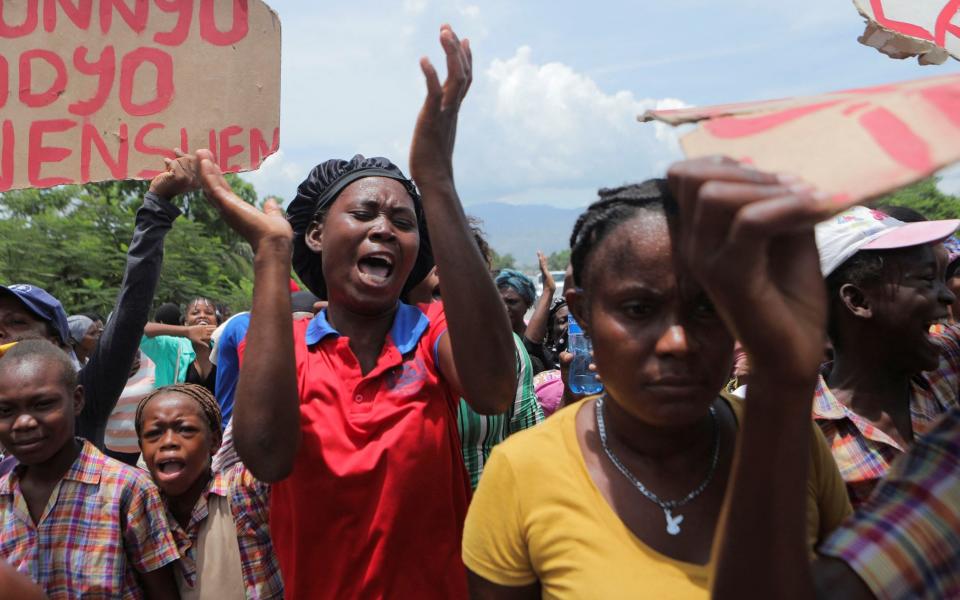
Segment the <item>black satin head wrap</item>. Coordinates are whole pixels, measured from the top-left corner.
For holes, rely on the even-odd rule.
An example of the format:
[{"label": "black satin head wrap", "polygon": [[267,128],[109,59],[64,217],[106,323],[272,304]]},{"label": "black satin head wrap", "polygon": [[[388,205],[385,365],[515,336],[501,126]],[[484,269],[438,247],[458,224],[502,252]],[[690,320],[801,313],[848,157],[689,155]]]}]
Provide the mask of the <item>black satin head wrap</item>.
[{"label": "black satin head wrap", "polygon": [[422,281],[433,267],[434,262],[421,200],[413,181],[405,177],[399,168],[383,156],[366,158],[358,154],[350,160],[332,159],[316,166],[298,187],[297,195],[287,208],[287,218],[294,231],[293,267],[300,279],[314,295],[321,299],[327,299],[327,287],[322,271],[321,257],[306,246],[305,235],[310,225],[330,207],[340,193],[351,183],[365,177],[384,177],[396,180],[404,186],[413,201],[417,219],[420,239],[419,252],[413,268],[400,295],[405,297],[408,291]]}]

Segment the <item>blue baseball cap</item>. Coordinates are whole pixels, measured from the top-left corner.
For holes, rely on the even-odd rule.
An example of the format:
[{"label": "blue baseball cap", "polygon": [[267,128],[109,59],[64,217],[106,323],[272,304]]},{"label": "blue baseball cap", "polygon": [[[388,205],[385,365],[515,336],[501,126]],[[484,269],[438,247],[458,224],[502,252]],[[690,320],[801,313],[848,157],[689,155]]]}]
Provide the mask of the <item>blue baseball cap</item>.
[{"label": "blue baseball cap", "polygon": [[69,346],[70,336],[66,313],[60,301],[47,292],[42,288],[28,284],[15,284],[8,286],[0,286],[0,292],[7,292],[13,295],[19,300],[35,315],[42,320],[50,323],[64,344]]}]

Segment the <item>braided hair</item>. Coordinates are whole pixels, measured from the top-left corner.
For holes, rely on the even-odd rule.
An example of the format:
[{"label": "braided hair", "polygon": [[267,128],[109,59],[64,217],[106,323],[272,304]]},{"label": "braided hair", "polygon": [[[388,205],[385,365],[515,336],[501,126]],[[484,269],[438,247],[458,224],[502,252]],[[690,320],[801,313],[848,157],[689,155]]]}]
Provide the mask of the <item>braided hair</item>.
[{"label": "braided hair", "polygon": [[614,229],[634,216],[641,210],[649,210],[664,213],[669,217],[677,214],[677,206],[667,187],[666,179],[651,179],[638,184],[631,184],[615,188],[604,188],[599,190],[600,199],[590,205],[575,223],[570,239],[572,274],[574,283],[578,288],[585,279],[585,269],[589,255],[598,244]]},{"label": "braided hair", "polygon": [[159,388],[144,396],[138,404],[135,415],[135,428],[138,438],[142,436],[143,424],[143,415],[146,405],[157,396],[168,393],[177,393],[189,397],[198,403],[213,435],[217,437],[222,437],[223,430],[222,415],[218,402],[212,393],[204,387],[195,384],[179,383]]}]

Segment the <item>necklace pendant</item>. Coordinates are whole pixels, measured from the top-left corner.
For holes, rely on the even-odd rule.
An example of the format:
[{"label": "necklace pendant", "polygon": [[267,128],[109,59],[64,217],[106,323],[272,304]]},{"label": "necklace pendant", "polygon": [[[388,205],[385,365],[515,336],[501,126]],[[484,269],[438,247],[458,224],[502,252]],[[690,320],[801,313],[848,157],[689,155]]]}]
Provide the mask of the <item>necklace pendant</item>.
[{"label": "necklace pendant", "polygon": [[671,535],[677,535],[681,532],[679,524],[683,522],[684,517],[681,515],[673,516],[669,509],[664,509],[667,524],[666,529],[667,533]]}]

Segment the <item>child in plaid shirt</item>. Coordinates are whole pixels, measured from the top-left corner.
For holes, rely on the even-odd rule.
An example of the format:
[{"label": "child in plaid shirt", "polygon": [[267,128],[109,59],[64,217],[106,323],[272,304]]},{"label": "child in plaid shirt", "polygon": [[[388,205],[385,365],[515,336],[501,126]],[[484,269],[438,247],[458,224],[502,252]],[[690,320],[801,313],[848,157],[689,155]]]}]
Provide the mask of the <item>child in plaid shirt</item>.
[{"label": "child in plaid shirt", "polygon": [[220,408],[216,399],[205,387],[192,384],[176,384],[161,388],[145,396],[137,407],[135,426],[146,467],[160,489],[183,556],[181,567],[176,573],[177,585],[183,600],[214,598],[280,599],[284,598],[282,577],[272,545],[268,523],[269,486],[255,479],[232,452],[233,462],[225,464],[214,472],[211,468],[212,458],[221,446],[223,428]]},{"label": "child in plaid shirt", "polygon": [[69,357],[47,340],[22,341],[0,359],[0,442],[20,463],[12,472],[0,477],[0,520],[5,524],[0,538],[0,557],[38,583],[51,598],[101,597],[118,598],[177,598],[172,563],[180,558],[157,491],[145,473],[102,455],[90,442],[74,437],[75,417],[83,408],[83,392]]}]

